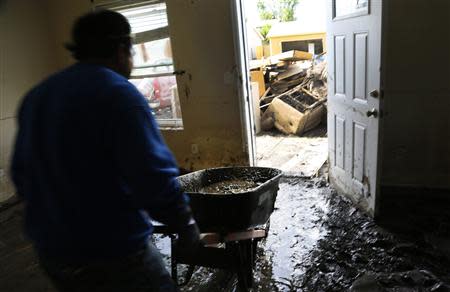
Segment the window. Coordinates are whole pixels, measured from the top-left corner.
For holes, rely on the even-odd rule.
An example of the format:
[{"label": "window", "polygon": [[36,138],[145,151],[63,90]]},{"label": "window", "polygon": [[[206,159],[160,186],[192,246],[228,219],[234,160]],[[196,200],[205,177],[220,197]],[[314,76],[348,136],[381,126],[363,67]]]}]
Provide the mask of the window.
[{"label": "window", "polygon": [[178,94],[175,69],[174,69],[166,8],[165,1],[158,0],[154,1],[143,1],[123,0],[121,1],[109,1],[109,4],[98,4],[96,7],[108,8],[116,11],[124,15],[130,23],[135,38],[133,48],[135,53],[133,57],[134,65],[130,80],[146,98],[160,127],[164,129],[183,129],[180,104]]},{"label": "window", "polygon": [[313,40],[292,41],[283,42],[281,43],[282,47],[282,52],[284,52],[292,50],[296,50],[308,52],[311,52],[312,48],[314,50],[313,54],[321,54],[323,51],[323,44],[321,39],[311,39]]},{"label": "window", "polygon": [[368,14],[369,0],[334,0],[334,10],[333,14],[334,18],[338,19]]}]

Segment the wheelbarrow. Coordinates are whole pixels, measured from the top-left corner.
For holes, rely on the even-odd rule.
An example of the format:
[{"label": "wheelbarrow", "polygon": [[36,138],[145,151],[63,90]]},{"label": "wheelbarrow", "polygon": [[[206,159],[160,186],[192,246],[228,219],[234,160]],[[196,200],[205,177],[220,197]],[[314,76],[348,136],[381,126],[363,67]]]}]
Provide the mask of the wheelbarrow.
[{"label": "wheelbarrow", "polygon": [[189,268],[185,277],[186,281],[179,286],[184,285],[190,280],[196,266],[225,269],[236,273],[238,277],[238,284],[241,291],[246,291],[253,286],[253,272],[255,265],[257,243],[268,236],[269,220],[273,211],[282,172],[278,169],[261,167],[226,167],[201,170],[178,177],[182,189],[189,197],[194,217],[201,231],[201,237],[207,246],[199,248],[193,255],[176,249],[176,236],[165,225],[155,225],[155,232],[169,235],[171,239],[171,261],[172,277],[178,285],[178,264],[188,264]]}]

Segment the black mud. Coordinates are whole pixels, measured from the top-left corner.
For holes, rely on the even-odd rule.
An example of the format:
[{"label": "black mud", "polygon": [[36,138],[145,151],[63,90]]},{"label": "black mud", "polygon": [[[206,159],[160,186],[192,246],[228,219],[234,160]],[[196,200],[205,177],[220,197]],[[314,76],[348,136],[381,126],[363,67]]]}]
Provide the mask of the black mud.
[{"label": "black mud", "polygon": [[[417,236],[402,236],[393,234],[377,226],[371,219],[360,212],[347,200],[339,196],[322,179],[306,180],[295,178],[281,181],[275,210],[271,217],[270,233],[267,239],[259,244],[255,278],[255,286],[253,291],[450,291],[450,261]],[[236,291],[236,277],[230,273],[218,270],[199,268],[194,274],[193,278],[187,286],[183,287],[181,291]],[[161,247],[167,261],[169,261],[169,244],[168,239],[157,238],[157,245]]]},{"label": "black mud", "polygon": [[215,183],[209,185],[199,189],[199,193],[207,193],[212,194],[210,193],[221,194],[229,194],[245,192],[249,191],[259,186],[261,184],[255,182],[251,180],[233,179],[232,180],[228,180]]},{"label": "black mud", "polygon": [[417,234],[399,235],[392,234],[376,225],[373,220],[360,212],[348,201],[333,192],[329,195],[330,211],[321,225],[327,229],[327,234],[310,254],[308,261],[305,266],[305,271],[297,285],[305,291],[317,291],[317,287],[324,291],[345,291],[351,289],[355,291],[450,291],[450,261],[441,253],[435,250]]},{"label": "black mud", "polygon": [[[443,291],[450,291],[450,262],[445,256],[433,248],[420,233],[405,235],[393,234],[379,227],[369,218],[354,208],[352,204],[337,195],[321,179],[305,180],[296,178],[281,181],[275,210],[271,217],[270,233],[267,239],[259,245],[255,277],[255,287],[253,291]],[[22,204],[0,212],[0,252],[3,256],[0,260],[0,291],[35,292],[55,292],[39,267],[30,243],[24,239],[22,232],[23,217]],[[236,291],[236,278],[233,274],[218,270],[198,268],[189,284],[183,287],[181,291]],[[169,266],[170,256],[170,242],[168,238],[155,236],[155,240]]]},{"label": "black mud", "polygon": [[203,170],[184,175],[179,178],[181,186],[185,192],[192,193],[227,193],[244,192],[257,187],[267,182],[280,174],[279,170],[269,168],[249,167],[230,167],[226,168],[220,168]]}]

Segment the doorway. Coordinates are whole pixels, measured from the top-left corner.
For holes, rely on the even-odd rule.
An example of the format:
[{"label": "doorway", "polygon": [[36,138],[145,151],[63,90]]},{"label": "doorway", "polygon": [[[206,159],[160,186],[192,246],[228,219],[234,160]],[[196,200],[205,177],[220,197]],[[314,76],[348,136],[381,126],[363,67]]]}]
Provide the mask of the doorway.
[{"label": "doorway", "polygon": [[326,40],[326,0],[312,0],[290,1],[286,1],[254,0],[245,2],[245,21],[248,70],[250,85],[251,104],[254,123],[255,149],[254,153],[256,166],[280,168],[287,175],[311,177],[315,175],[328,158],[327,125],[327,63]]},{"label": "doorway", "polygon": [[[329,165],[328,170],[330,183],[341,193],[348,196],[373,215],[377,212],[375,205],[380,177],[379,154],[380,119],[383,115],[380,107],[383,94],[381,78],[382,18],[382,1],[356,0],[278,0],[255,0],[246,2],[246,13],[241,26],[246,35],[240,40],[249,40],[245,45],[246,70],[248,97],[245,102],[252,113],[245,116],[248,120],[246,132],[250,151],[250,160],[255,159],[255,165],[276,167],[282,169],[285,173],[309,177],[314,175],[328,158]],[[328,138],[323,140],[323,151],[312,151],[310,157],[301,151],[303,143],[294,142],[306,138],[320,125],[326,124]],[[315,160],[318,167],[307,173],[303,168]],[[261,39],[261,45],[254,46],[251,41]],[[299,49],[286,51],[297,44]],[[317,40],[322,40],[322,46],[317,45]],[[311,143],[311,148],[321,143]],[[297,21],[297,14],[304,13]]]}]

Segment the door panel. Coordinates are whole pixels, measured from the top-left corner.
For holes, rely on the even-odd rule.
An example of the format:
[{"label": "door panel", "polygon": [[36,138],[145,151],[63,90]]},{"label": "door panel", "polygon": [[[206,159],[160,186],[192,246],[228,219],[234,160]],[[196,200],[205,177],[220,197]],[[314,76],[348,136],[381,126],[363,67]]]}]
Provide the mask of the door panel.
[{"label": "door panel", "polygon": [[345,119],[342,117],[336,116],[336,166],[344,170],[345,166]]},{"label": "door panel", "polygon": [[[375,198],[377,190],[377,171],[379,123],[379,98],[377,94],[370,94],[370,92],[380,90],[381,15],[381,8],[382,0],[328,0],[328,21],[327,34],[328,42],[331,46],[328,58],[329,85],[328,103],[330,179],[336,188],[364,205],[369,212],[373,213],[375,206]],[[341,14],[337,18],[334,10],[336,6],[341,7],[347,7],[350,14]]]},{"label": "door panel", "polygon": [[367,57],[367,33],[359,33],[354,35],[354,65],[355,63],[354,70],[354,98],[362,101],[366,101],[367,97],[366,87],[367,71],[367,61],[366,63]]},{"label": "door panel", "polygon": [[335,36],[335,72],[335,90],[336,94],[340,94],[345,95],[345,36]]},{"label": "door panel", "polygon": [[352,164],[353,174],[353,178],[362,183],[364,174],[364,164],[365,152],[366,144],[365,146],[366,127],[363,125],[354,122],[353,127],[353,131],[354,135],[353,140],[353,159]]}]

